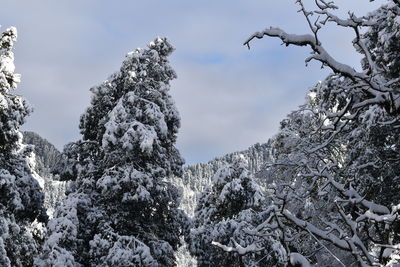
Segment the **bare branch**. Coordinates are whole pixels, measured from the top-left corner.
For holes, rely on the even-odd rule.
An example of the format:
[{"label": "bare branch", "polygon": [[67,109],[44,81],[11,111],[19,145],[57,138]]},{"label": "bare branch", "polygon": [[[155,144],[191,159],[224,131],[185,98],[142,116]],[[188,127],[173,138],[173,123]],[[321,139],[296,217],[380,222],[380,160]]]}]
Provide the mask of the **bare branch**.
[{"label": "bare branch", "polygon": [[312,23],[310,18],[313,14],[313,13],[306,10],[303,4],[302,0],[296,0],[296,3],[300,5],[300,9],[299,12],[302,12],[306,19],[310,29],[313,33],[314,34],[315,42],[318,45],[320,45],[320,43],[318,39],[318,31],[320,28],[320,26],[317,26],[318,18],[314,23],[314,24]]}]

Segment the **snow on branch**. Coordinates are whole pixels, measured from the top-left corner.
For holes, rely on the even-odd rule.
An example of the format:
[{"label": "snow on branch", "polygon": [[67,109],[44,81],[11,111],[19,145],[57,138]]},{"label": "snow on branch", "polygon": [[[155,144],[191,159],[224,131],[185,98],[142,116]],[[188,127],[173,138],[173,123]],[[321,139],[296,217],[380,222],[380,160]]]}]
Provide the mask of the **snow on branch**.
[{"label": "snow on branch", "polygon": [[388,208],[382,205],[377,204],[367,200],[363,197],[362,197],[350,184],[349,189],[345,189],[344,185],[334,180],[334,179],[331,175],[326,172],[327,173],[321,174],[317,174],[326,177],[331,185],[342,194],[347,197],[349,202],[355,203],[359,203],[366,208],[372,213],[385,214],[390,214],[390,212]]},{"label": "snow on branch", "polygon": [[316,236],[322,239],[329,241],[339,248],[350,251],[351,250],[349,245],[347,241],[342,239],[335,235],[330,231],[324,231],[319,229],[312,224],[306,221],[300,219],[293,215],[290,211],[286,210],[284,210],[283,212],[282,210],[282,215],[288,219],[290,221],[299,227],[314,234]]},{"label": "snow on branch", "polygon": [[253,243],[245,247],[242,246],[233,239],[231,237],[232,242],[234,243],[235,247],[227,246],[222,244],[218,242],[212,241],[211,244],[220,248],[227,252],[235,252],[239,254],[240,255],[244,255],[248,253],[257,252],[262,250],[265,248],[261,248],[259,247],[254,243]]},{"label": "snow on branch", "polygon": [[[327,10],[338,8],[331,2],[327,2],[319,0],[315,1],[318,8],[316,11],[306,11],[301,0],[296,1],[301,7],[299,11],[303,13],[308,23],[312,34],[290,34],[279,28],[275,27],[268,28],[263,31],[252,34],[244,43],[250,50],[250,43],[254,38],[261,39],[265,36],[280,38],[286,46],[292,45],[299,46],[309,46],[312,51],[311,56],[305,59],[306,63],[315,60],[321,62],[323,66],[328,66],[335,73],[339,74],[352,80],[354,84],[349,90],[361,90],[369,96],[367,100],[361,101],[357,103],[352,103],[352,107],[357,109],[362,107],[377,104],[387,105],[390,113],[397,114],[400,105],[395,101],[391,91],[394,91],[386,85],[387,80],[380,76],[383,71],[375,62],[370,52],[360,34],[360,27],[367,27],[375,24],[377,22],[369,16],[365,17],[356,17],[353,13],[349,13],[349,19],[342,19],[331,13]],[[368,70],[359,72],[349,65],[339,62],[326,51],[318,37],[318,32],[327,21],[335,22],[338,26],[352,28],[356,36],[353,42],[354,47],[365,56]],[[316,21],[312,23],[311,18],[315,14],[319,15]]]},{"label": "snow on branch", "polygon": [[298,253],[290,253],[289,260],[291,265],[294,266],[298,266],[300,265],[302,267],[309,267],[311,266],[308,260],[302,255]]},{"label": "snow on branch", "polygon": [[[280,38],[286,46],[290,45],[303,46],[310,46],[313,51],[313,55],[306,59],[306,63],[312,60],[312,59],[317,60],[326,65],[330,67],[335,73],[339,73],[343,75],[352,79],[358,78],[366,81],[370,82],[368,76],[363,73],[357,72],[351,67],[345,64],[339,62],[334,59],[322,46],[317,44],[315,37],[309,34],[298,35],[296,34],[288,34],[283,29],[271,27],[261,32],[257,32],[250,36],[243,44],[246,45],[250,48],[250,42],[255,38],[261,39],[265,36],[276,37]],[[376,84],[377,89],[381,90],[379,86]]]}]

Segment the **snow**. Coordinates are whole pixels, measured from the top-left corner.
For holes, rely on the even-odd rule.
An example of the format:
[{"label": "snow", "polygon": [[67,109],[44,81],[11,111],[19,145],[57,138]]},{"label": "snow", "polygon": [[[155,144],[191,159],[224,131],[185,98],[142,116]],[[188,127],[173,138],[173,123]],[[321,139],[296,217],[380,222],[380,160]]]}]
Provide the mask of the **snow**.
[{"label": "snow", "polygon": [[212,245],[220,247],[222,249],[227,252],[236,252],[240,255],[244,255],[250,252],[253,252],[261,250],[254,244],[248,245],[250,246],[242,247],[240,244],[236,243],[236,247],[235,248],[233,247],[226,246],[218,242],[212,241],[211,243]]},{"label": "snow", "polygon": [[[34,153],[31,153],[29,157],[27,158],[28,164],[31,168],[33,170],[34,170],[36,166],[36,157]],[[42,189],[44,189],[44,185],[45,183],[44,178],[43,178],[40,176],[34,171],[32,173],[32,175],[34,178],[39,184]]]},{"label": "snow", "polygon": [[129,74],[131,78],[136,78],[137,76],[135,71],[129,71]]},{"label": "snow", "polygon": [[12,73],[15,71],[14,58],[13,53],[10,52],[5,55],[0,55],[0,72],[11,73]]},{"label": "snow", "polygon": [[[399,245],[391,245],[400,206],[394,193],[391,201],[375,194],[375,188],[368,188],[372,179],[377,190],[397,186],[391,175],[397,171],[395,162],[397,153],[398,105],[398,80],[393,80],[384,72],[395,67],[397,56],[396,51],[387,52],[398,38],[398,30],[389,31],[386,22],[398,29],[399,19],[381,13],[382,20],[371,20],[350,15],[351,20],[342,20],[320,7],[319,14],[341,26],[352,28],[380,23],[375,31],[378,47],[371,47],[365,33],[353,42],[365,59],[363,72],[337,61],[326,51],[317,38],[316,29],[322,25],[321,21],[309,26],[314,34],[297,35],[287,33],[279,28],[270,28],[252,35],[246,42],[266,35],[279,38],[287,45],[309,46],[313,52],[306,61],[317,60],[331,68],[335,73],[309,92],[306,104],[282,123],[282,129],[265,156],[265,152],[243,155],[236,152],[233,156],[186,168],[183,179],[168,176],[179,175],[183,162],[174,144],[179,126],[179,115],[169,94],[169,82],[176,77],[166,58],[174,49],[165,39],[157,38],[149,44],[149,49],[138,49],[128,54],[120,69],[101,85],[93,89],[92,104],[82,118],[83,139],[73,144],[82,145],[68,160],[73,161],[65,170],[78,170],[70,193],[64,203],[57,207],[54,218],[49,222],[47,239],[43,247],[44,254],[35,261],[36,266],[58,265],[76,267],[75,256],[80,257],[80,236],[91,233],[90,251],[81,252],[107,265],[138,265],[156,266],[159,262],[174,260],[173,252],[179,244],[180,224],[191,225],[188,250],[199,258],[199,265],[206,265],[215,258],[236,257],[255,259],[263,253],[274,254],[275,260],[293,265],[310,266],[310,262],[300,253],[288,251],[293,248],[305,255],[313,255],[312,261],[327,257],[348,263],[352,254],[359,265],[378,265],[378,248],[384,248],[382,255],[389,264],[399,264]],[[33,204],[41,199],[40,188],[49,188],[49,182],[35,172],[37,160],[33,155],[26,157],[30,148],[18,142],[1,159],[9,169],[0,169],[0,187],[6,194],[5,208],[0,215],[0,254],[5,256],[6,245],[12,246],[11,238],[30,235],[23,223],[13,221],[23,212],[32,212]],[[0,94],[0,105],[6,122],[1,124],[6,140],[20,139],[19,127],[29,109],[18,95],[11,102],[6,94]],[[16,87],[20,75],[14,73],[14,56],[11,49],[17,35],[15,28],[10,28],[7,35],[1,39],[2,47],[0,58],[0,84],[4,92]],[[179,195],[169,183],[171,178],[184,194],[181,206],[190,216],[196,203],[193,221],[188,221],[176,208],[179,203]],[[377,242],[371,237],[360,234],[361,230],[373,235],[381,235],[379,227],[385,228],[387,239]],[[144,242],[128,231],[132,225],[143,230]],[[381,125],[389,128],[383,137],[372,131],[386,129]],[[259,179],[255,180],[251,173],[261,170]],[[303,10],[306,19],[314,13]],[[308,238],[296,240],[300,234]],[[11,265],[7,257],[3,263]],[[385,154],[395,159],[386,160]],[[94,146],[86,149],[87,142]],[[382,62],[375,64],[378,57]],[[317,1],[321,6],[327,3]],[[393,205],[391,211],[386,206]]]},{"label": "snow", "polygon": [[360,215],[356,220],[358,222],[362,221],[365,219],[374,220],[372,221],[378,222],[382,222],[391,223],[396,220],[397,216],[398,215],[392,214],[378,215],[369,210],[367,210],[364,214]]},{"label": "snow", "polygon": [[290,263],[294,266],[296,266],[300,265],[302,267],[309,267],[311,266],[308,260],[302,255],[298,253],[290,253],[289,259]]},{"label": "snow", "polygon": [[227,195],[232,194],[232,193],[235,194],[235,192],[239,192],[244,189],[243,188],[241,184],[241,180],[239,179],[233,179],[232,181],[226,184],[225,185],[222,190],[219,196],[219,200],[222,202],[225,201]]}]

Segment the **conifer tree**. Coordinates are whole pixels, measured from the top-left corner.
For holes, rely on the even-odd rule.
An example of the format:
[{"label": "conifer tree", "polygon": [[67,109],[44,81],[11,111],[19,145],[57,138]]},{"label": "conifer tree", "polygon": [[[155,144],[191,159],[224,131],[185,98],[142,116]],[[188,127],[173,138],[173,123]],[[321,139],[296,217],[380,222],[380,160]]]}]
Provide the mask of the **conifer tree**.
[{"label": "conifer tree", "polygon": [[280,243],[275,238],[274,234],[256,236],[252,234],[257,226],[267,219],[262,212],[262,203],[265,199],[264,194],[247,169],[245,161],[239,155],[234,162],[219,169],[213,177],[213,184],[205,189],[200,198],[195,211],[192,228],[188,237],[189,248],[191,253],[196,256],[199,266],[210,266],[214,264],[221,266],[278,266],[283,264],[285,259],[284,249],[280,248]]},{"label": "conifer tree", "polygon": [[59,265],[68,266],[173,266],[175,261],[174,252],[179,246],[182,226],[186,219],[184,213],[178,209],[178,191],[166,180],[172,175],[181,176],[183,160],[174,145],[180,123],[179,114],[169,93],[170,81],[177,76],[166,59],[174,49],[165,38],[158,38],[148,45],[148,49],[138,49],[127,54],[121,68],[102,84],[91,89],[93,94],[91,104],[81,118],[80,125],[82,139],[66,146],[61,160],[55,169],[59,171],[61,178],[75,180],[65,203],[56,210],[54,218],[49,224],[49,234],[44,247],[44,253],[36,260],[36,265],[43,266]]},{"label": "conifer tree", "polygon": [[22,144],[22,135],[19,128],[25,121],[25,117],[32,111],[27,102],[20,96],[12,93],[20,80],[20,75],[14,73],[15,68],[14,64],[13,45],[17,38],[17,30],[12,26],[0,34],[0,266],[31,266],[33,262],[33,257],[38,253],[40,240],[33,232],[35,228],[32,224],[36,220],[44,222],[47,218],[43,206],[44,197],[39,184],[40,178],[33,170],[34,165],[32,147]]}]

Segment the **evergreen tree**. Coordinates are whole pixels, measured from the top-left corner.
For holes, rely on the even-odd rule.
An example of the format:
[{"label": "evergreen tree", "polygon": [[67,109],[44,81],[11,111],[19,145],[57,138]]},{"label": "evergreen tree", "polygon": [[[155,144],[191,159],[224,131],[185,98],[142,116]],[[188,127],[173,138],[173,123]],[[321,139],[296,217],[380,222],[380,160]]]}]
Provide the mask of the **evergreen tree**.
[{"label": "evergreen tree", "polygon": [[174,49],[166,39],[157,38],[148,45],[148,49],[138,49],[127,54],[120,70],[112,75],[107,81],[91,89],[93,94],[90,106],[81,118],[80,127],[83,139],[66,146],[61,160],[56,167],[62,179],[71,179],[75,181],[64,204],[57,209],[53,220],[49,221],[49,232],[42,256],[35,261],[37,266],[173,266],[175,261],[174,252],[180,244],[181,231],[186,218],[183,212],[178,209],[179,192],[167,180],[170,175],[181,176],[183,160],[174,145],[180,123],[180,118],[169,92],[170,87],[169,82],[177,76],[168,63],[168,57]]},{"label": "evergreen tree", "polygon": [[34,234],[35,228],[32,223],[36,220],[45,222],[47,218],[43,206],[44,197],[38,182],[42,180],[34,171],[34,156],[32,152],[32,147],[22,144],[22,135],[19,129],[24,122],[31,109],[25,100],[18,95],[12,93],[20,80],[20,75],[14,73],[14,66],[13,45],[17,38],[17,30],[12,27],[0,34],[0,266],[32,266],[33,258],[39,251],[40,236]]},{"label": "evergreen tree", "polygon": [[[210,266],[214,264],[222,266],[278,266],[283,264],[286,257],[284,250],[276,239],[274,234],[268,234],[256,236],[252,234],[257,226],[267,219],[261,211],[261,204],[264,200],[264,195],[260,188],[254,181],[252,176],[246,169],[244,160],[238,157],[234,162],[219,169],[214,176],[212,185],[206,188],[199,200],[193,221],[193,226],[188,237],[190,251],[197,259],[199,266]],[[231,254],[227,252],[236,252]]]}]

